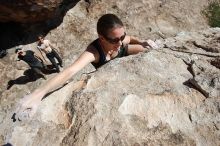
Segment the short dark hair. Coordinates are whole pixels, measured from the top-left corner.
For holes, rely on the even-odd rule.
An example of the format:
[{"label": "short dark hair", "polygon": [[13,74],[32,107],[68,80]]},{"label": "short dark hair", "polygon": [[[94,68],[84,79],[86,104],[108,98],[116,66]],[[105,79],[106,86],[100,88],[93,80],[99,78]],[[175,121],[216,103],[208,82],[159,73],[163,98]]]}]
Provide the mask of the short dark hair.
[{"label": "short dark hair", "polygon": [[40,37],[44,39],[44,35],[40,34],[39,33],[38,38]]},{"label": "short dark hair", "polygon": [[105,38],[108,34],[108,31],[113,28],[122,27],[124,26],[122,22],[116,15],[112,14],[106,14],[102,16],[101,16],[98,21],[97,24],[97,32],[98,34],[104,36]]},{"label": "short dark hair", "polygon": [[20,48],[16,48],[15,51],[16,54],[19,50],[23,50]]}]

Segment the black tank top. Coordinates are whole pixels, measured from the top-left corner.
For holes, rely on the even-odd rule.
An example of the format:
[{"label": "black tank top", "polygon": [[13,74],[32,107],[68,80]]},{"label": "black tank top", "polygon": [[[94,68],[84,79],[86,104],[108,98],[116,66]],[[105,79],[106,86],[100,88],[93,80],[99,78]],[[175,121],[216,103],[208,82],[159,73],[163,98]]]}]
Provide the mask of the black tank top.
[{"label": "black tank top", "polygon": [[24,61],[31,67],[36,67],[43,68],[43,64],[36,58],[35,59],[34,52],[30,50],[27,50],[25,55],[23,56],[18,56],[19,59]]},{"label": "black tank top", "polygon": [[[108,62],[106,59],[106,57],[103,50],[102,49],[102,48],[98,39],[95,40],[90,44],[96,48],[99,54],[99,62],[97,63],[92,62],[92,64],[96,69]],[[119,50],[118,54],[115,58],[126,56],[127,56],[127,51],[128,45],[123,45],[123,43]]]}]

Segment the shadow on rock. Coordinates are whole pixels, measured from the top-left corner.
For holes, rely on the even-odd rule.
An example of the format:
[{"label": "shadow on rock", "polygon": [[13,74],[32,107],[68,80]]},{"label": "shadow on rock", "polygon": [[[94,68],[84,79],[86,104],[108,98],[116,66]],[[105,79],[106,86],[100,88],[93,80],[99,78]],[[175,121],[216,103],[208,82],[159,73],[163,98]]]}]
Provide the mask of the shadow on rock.
[{"label": "shadow on rock", "polygon": [[37,36],[41,34],[44,35],[45,35],[51,30],[57,27],[62,23],[63,19],[63,18],[68,10],[75,6],[79,1],[80,0],[64,0],[57,9],[53,17],[45,21],[36,23],[20,23],[14,22],[0,23],[0,50],[6,50],[11,48],[22,44],[23,45],[32,43],[37,41]]},{"label": "shadow on rock", "polygon": [[8,143],[3,145],[1,146],[14,146],[12,144]]},{"label": "shadow on rock", "polygon": [[[32,69],[27,69],[29,70],[24,71],[23,76],[18,77],[17,79],[8,81],[7,88],[8,91],[12,86],[16,84],[19,85],[25,84],[27,83],[37,81],[35,80],[39,79],[43,77],[35,73]],[[48,65],[45,70],[44,68],[42,71],[43,73],[48,75],[49,74],[56,73],[56,70],[52,69],[51,65]]]}]

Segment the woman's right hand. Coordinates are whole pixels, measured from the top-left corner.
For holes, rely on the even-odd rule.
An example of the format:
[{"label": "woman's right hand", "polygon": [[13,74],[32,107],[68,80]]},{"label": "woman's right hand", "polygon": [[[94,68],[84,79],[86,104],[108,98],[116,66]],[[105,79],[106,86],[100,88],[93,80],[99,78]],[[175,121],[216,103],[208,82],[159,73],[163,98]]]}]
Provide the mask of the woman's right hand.
[{"label": "woman's right hand", "polygon": [[158,49],[159,47],[155,42],[149,39],[145,41],[142,41],[142,46],[147,48],[150,49]]},{"label": "woman's right hand", "polygon": [[12,118],[14,121],[18,120],[20,121],[31,118],[36,112],[38,107],[41,102],[41,100],[43,97],[44,96],[40,93],[36,92],[34,94],[34,92],[28,95],[25,95],[18,103],[14,114],[13,114]]}]

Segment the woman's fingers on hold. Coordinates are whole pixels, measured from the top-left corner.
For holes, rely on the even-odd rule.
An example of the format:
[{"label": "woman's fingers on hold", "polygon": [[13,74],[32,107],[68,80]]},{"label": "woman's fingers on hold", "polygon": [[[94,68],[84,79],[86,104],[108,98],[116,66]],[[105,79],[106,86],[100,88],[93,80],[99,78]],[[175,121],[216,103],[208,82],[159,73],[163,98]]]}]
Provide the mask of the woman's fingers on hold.
[{"label": "woman's fingers on hold", "polygon": [[159,47],[155,42],[149,39],[150,40],[147,40],[148,45],[153,49],[158,49]]}]

